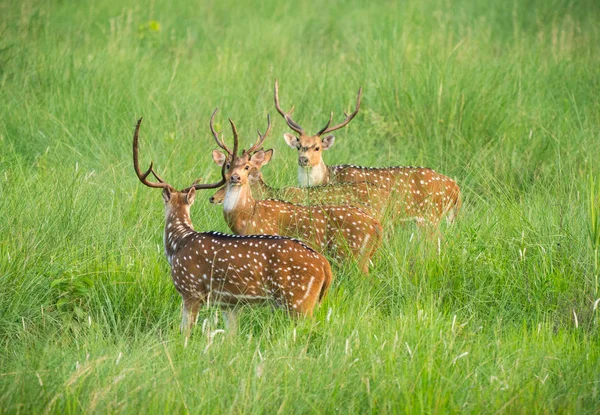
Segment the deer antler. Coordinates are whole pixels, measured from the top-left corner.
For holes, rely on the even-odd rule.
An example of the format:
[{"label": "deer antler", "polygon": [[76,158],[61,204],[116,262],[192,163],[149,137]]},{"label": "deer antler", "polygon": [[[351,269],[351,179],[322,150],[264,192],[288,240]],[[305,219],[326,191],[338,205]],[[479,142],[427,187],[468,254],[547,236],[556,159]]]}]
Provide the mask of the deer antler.
[{"label": "deer antler", "polygon": [[260,131],[258,130],[257,129],[258,136],[257,140],[253,146],[248,149],[248,150],[244,153],[249,154],[261,148],[265,140],[271,129],[271,126],[270,115],[267,115],[268,125],[266,130],[265,133],[261,135]]},{"label": "deer antler", "polygon": [[188,191],[193,187],[197,190],[206,189],[212,189],[220,187],[226,183],[225,172],[225,164],[223,164],[221,171],[221,179],[219,182],[208,184],[201,184],[197,183],[202,179],[196,179],[191,186],[183,190],[183,192],[187,192]]},{"label": "deer antler", "polygon": [[213,113],[210,120],[210,128],[214,138],[218,146],[224,150],[231,156],[233,155],[232,151],[227,147],[222,139],[219,139],[218,135],[214,128],[213,124],[214,118],[218,110],[218,108],[216,108]]},{"label": "deer antler", "polygon": [[357,101],[355,110],[348,116],[345,112],[346,119],[341,123],[332,127],[329,127],[333,117],[333,113],[332,112],[328,123],[315,135],[319,136],[334,131],[343,127],[349,123],[357,114],[360,108],[360,103],[362,92],[362,88],[359,88],[357,97]]},{"label": "deer antler", "polygon": [[287,113],[282,110],[279,103],[278,92],[278,83],[275,79],[274,93],[274,97],[275,105],[277,110],[286,121],[286,122],[290,128],[300,134],[304,134],[304,129],[291,118],[291,114],[294,109],[294,107]]},{"label": "deer antler", "polygon": [[232,161],[233,159],[233,158],[237,157],[238,149],[239,145],[238,134],[236,127],[234,123],[230,118],[229,121],[232,129],[234,142],[234,146],[233,153],[229,153],[232,155]]},{"label": "deer antler", "polygon": [[[152,162],[151,161],[150,166],[143,174],[139,166],[139,131],[142,120],[142,118],[140,118],[137,123],[133,140],[133,162],[135,171],[140,181],[148,187],[157,188],[163,188],[167,187],[172,189],[173,187],[167,183],[154,171]],[[191,186],[182,191],[186,192],[193,187],[197,189],[208,189],[220,187],[225,183],[224,172],[222,169],[222,178],[220,182],[211,184],[197,184],[196,182]],[[150,182],[147,178],[152,173],[159,182]]]},{"label": "deer antler", "polygon": [[[144,184],[149,187],[155,188],[159,188],[172,187],[161,178],[153,169],[153,165],[152,161],[147,171],[143,173],[142,172],[139,166],[139,131],[141,123],[143,118],[140,118],[137,123],[133,139],[133,158],[134,168],[137,175],[140,181]],[[159,182],[150,182],[147,178],[150,174],[151,173],[156,177]]]}]

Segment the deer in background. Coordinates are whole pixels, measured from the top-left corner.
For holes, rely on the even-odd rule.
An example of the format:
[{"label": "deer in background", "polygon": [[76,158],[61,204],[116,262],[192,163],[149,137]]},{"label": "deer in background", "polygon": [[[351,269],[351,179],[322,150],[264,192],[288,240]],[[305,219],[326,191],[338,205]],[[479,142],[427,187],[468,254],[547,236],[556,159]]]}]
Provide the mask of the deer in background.
[{"label": "deer in background", "polygon": [[[331,268],[326,258],[300,241],[285,237],[261,235],[245,236],[229,235],[216,232],[200,233],[194,230],[190,217],[190,207],[194,201],[197,189],[210,189],[222,186],[226,182],[222,171],[222,180],[212,184],[195,184],[179,192],[156,174],[152,162],[145,172],[141,171],[138,158],[140,119],[136,126],[133,141],[133,161],[135,171],[140,181],[148,187],[161,189],[165,205],[164,249],[168,261],[171,266],[171,276],[176,289],[183,298],[183,312],[180,330],[188,334],[195,323],[200,305],[211,301],[228,306],[234,306],[241,303],[259,303],[272,302],[294,314],[311,315],[315,305],[324,298],[332,280]],[[154,182],[147,180],[151,172],[158,181]]]},{"label": "deer in background", "polygon": [[334,145],[335,137],[330,133],[347,125],[357,114],[360,108],[362,89],[359,88],[355,110],[349,115],[339,124],[332,126],[333,112],[325,126],[314,135],[307,134],[303,128],[291,118],[292,109],[287,113],[282,110],[279,101],[277,80],[275,80],[274,95],[275,106],[290,128],[298,134],[284,133],[284,139],[289,146],[298,150],[298,180],[301,187],[354,182],[368,182],[392,192],[395,212],[407,219],[413,219],[420,223],[427,223],[437,226],[445,215],[449,223],[453,222],[461,206],[461,190],[455,181],[429,168],[421,167],[387,167],[375,168],[350,165],[340,165],[328,166],[323,162],[322,151],[330,149]]},{"label": "deer in background", "polygon": [[[252,167],[248,174],[248,180],[254,198],[259,200],[266,199],[276,199],[295,204],[314,205],[342,205],[346,204],[361,208],[367,213],[381,221],[383,219],[389,198],[389,191],[367,182],[345,183],[307,187],[287,187],[278,189],[270,186],[265,182],[260,168]],[[227,187],[223,186],[209,199],[210,203],[220,205],[224,202]],[[265,151],[265,161],[262,166],[272,159],[273,148]],[[213,158],[221,163],[223,155],[217,150],[213,150]],[[231,162],[230,155],[226,155],[226,164]]]},{"label": "deer in background", "polygon": [[248,177],[252,168],[259,169],[271,160],[264,150],[259,150],[271,128],[269,116],[267,130],[262,136],[259,131],[257,142],[250,148],[238,155],[238,132],[233,121],[229,120],[233,132],[234,146],[231,151],[218,136],[213,126],[213,120],[217,110],[211,115],[210,128],[216,142],[228,155],[217,151],[213,152],[214,161],[219,165],[225,167],[226,190],[223,206],[224,217],[231,230],[238,234],[245,235],[254,233],[293,236],[303,240],[316,249],[327,251],[340,258],[352,257],[357,260],[360,269],[367,274],[369,261],[381,243],[382,227],[379,222],[358,208],[346,205],[340,206],[302,206],[275,200],[257,200],[253,197]]}]

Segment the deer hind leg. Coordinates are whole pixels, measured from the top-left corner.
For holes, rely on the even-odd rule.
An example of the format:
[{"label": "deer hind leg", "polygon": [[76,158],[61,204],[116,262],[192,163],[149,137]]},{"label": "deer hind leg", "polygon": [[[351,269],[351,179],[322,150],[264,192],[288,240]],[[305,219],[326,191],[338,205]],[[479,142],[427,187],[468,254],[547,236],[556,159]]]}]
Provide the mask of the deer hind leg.
[{"label": "deer hind leg", "polygon": [[286,308],[291,315],[297,317],[308,317],[312,316],[313,310],[319,298],[325,278],[323,274],[311,275],[303,274],[302,276],[302,282],[300,282],[293,287],[288,286],[286,289],[287,290],[287,297],[282,298]]},{"label": "deer hind leg", "polygon": [[320,273],[312,276],[305,287],[306,289],[303,293],[302,302],[298,306],[298,312],[308,317],[312,317],[315,306],[319,303],[323,293],[324,286],[326,285],[325,290],[328,288],[330,281],[323,271]]},{"label": "deer hind leg", "polygon": [[358,263],[359,268],[364,275],[368,275],[369,271],[369,264],[370,258],[372,254],[372,246],[371,235],[366,234],[363,240],[360,248],[355,254]]},{"label": "deer hind leg", "polygon": [[192,327],[196,324],[196,320],[198,315],[199,308],[203,301],[203,299],[197,297],[187,296],[183,298],[183,306],[182,319],[180,327],[180,333],[186,335],[186,338],[190,334]]},{"label": "deer hind leg", "polygon": [[364,274],[367,275],[369,272],[369,265],[372,264],[371,259],[375,254],[380,247],[382,243],[384,234],[383,233],[383,228],[379,225],[380,226],[375,226],[372,233],[367,233],[363,241],[361,249],[359,253],[359,266]]},{"label": "deer hind leg", "polygon": [[223,318],[226,330],[232,334],[237,333],[238,323],[238,311],[236,307],[223,310]]},{"label": "deer hind leg", "polygon": [[451,193],[449,197],[450,201],[447,205],[445,210],[446,214],[446,220],[449,225],[454,223],[459,212],[462,206],[462,199],[461,195],[460,190],[457,185],[456,186]]},{"label": "deer hind leg", "polygon": [[288,307],[292,315],[296,317],[312,317],[314,307],[317,300],[312,298],[300,304],[295,304],[297,308]]}]

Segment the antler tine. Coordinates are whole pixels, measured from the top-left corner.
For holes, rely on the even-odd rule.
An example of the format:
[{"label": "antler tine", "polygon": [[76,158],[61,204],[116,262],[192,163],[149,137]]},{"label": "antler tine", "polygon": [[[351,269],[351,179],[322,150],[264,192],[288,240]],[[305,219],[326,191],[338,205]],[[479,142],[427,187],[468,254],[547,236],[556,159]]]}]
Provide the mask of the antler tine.
[{"label": "antler tine", "polygon": [[165,180],[160,177],[154,170],[155,169],[152,169],[152,173],[157,180],[161,183],[165,183]]},{"label": "antler tine", "polygon": [[221,169],[221,180],[218,182],[207,184],[201,184],[197,183],[202,179],[196,179],[191,186],[181,191],[185,193],[189,191],[192,187],[196,189],[197,190],[208,189],[212,189],[217,188],[222,186],[226,183],[225,172],[225,163],[224,163]]},{"label": "antler tine", "polygon": [[[140,118],[137,123],[133,139],[133,158],[134,168],[137,175],[140,181],[144,184],[149,187],[155,188],[159,188],[172,187],[157,175],[153,168],[153,163],[151,162],[148,170],[142,173],[139,166],[139,131],[141,123],[143,118]],[[151,172],[160,182],[150,182],[147,178],[150,174]]]},{"label": "antler tine", "polygon": [[262,146],[265,140],[271,129],[271,125],[270,117],[269,113],[267,116],[268,124],[267,128],[264,134],[261,135],[260,131],[258,130],[257,129],[258,136],[257,140],[254,145],[247,150],[246,153],[249,154],[255,151],[258,151]]},{"label": "antler tine", "polygon": [[319,131],[319,132],[315,135],[320,136],[327,130],[331,123],[333,118],[333,110],[330,114],[330,117],[326,125],[320,130]]},{"label": "antler tine", "polygon": [[326,133],[334,131],[343,127],[349,123],[357,114],[360,108],[360,104],[362,92],[362,88],[359,88],[357,98],[356,107],[354,111],[349,115],[347,115],[345,120],[341,123],[332,127],[328,127],[329,123],[326,127],[317,133],[319,136]]},{"label": "antler tine", "polygon": [[234,146],[233,153],[231,153],[232,157],[233,158],[237,156],[238,152],[239,143],[238,138],[238,133],[236,127],[234,123],[230,118],[229,121],[232,129],[234,141]]},{"label": "antler tine", "polygon": [[213,124],[214,118],[218,110],[218,108],[216,108],[213,113],[210,120],[210,128],[214,138],[218,146],[224,150],[230,155],[234,155],[233,154],[230,149],[229,150],[225,144],[224,144],[223,140],[220,140],[217,133],[214,128]]},{"label": "antler tine", "polygon": [[294,107],[287,113],[283,111],[279,103],[278,92],[278,83],[275,79],[274,93],[274,97],[275,105],[277,110],[280,114],[286,121],[286,122],[290,128],[300,134],[304,134],[304,129],[291,118],[290,116],[294,109]]}]

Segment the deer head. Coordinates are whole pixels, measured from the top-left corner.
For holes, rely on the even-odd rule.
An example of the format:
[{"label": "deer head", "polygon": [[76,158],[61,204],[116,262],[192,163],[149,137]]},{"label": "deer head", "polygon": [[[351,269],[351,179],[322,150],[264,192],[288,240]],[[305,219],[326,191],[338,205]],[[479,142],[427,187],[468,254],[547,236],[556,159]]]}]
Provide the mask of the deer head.
[{"label": "deer head", "polygon": [[356,116],[360,108],[360,104],[362,88],[359,88],[357,97],[356,108],[350,115],[344,113],[346,118],[339,124],[331,126],[333,118],[333,111],[331,114],[327,124],[314,135],[307,134],[303,128],[296,122],[291,117],[294,107],[287,113],[283,111],[280,105],[278,95],[278,84],[275,79],[274,94],[274,99],[277,110],[285,120],[289,127],[298,134],[284,133],[284,138],[287,144],[291,147],[298,150],[298,165],[302,168],[313,168],[324,164],[322,158],[322,151],[327,150],[333,146],[335,139],[334,135],[328,134],[345,126]]},{"label": "deer head", "polygon": [[234,149],[230,150],[216,132],[213,126],[213,121],[217,110],[216,108],[211,117],[210,126],[214,138],[218,146],[225,150],[225,153],[217,150],[213,150],[213,159],[216,164],[225,169],[224,177],[228,187],[233,187],[242,186],[247,184],[251,185],[257,183],[263,177],[260,172],[260,168],[270,162],[273,154],[273,149],[264,151],[261,147],[271,128],[270,116],[267,116],[268,124],[267,129],[263,135],[257,130],[258,137],[254,145],[247,150],[243,150],[241,155],[238,154],[238,133],[235,124],[231,119],[229,120],[232,130],[234,138]]},{"label": "deer head", "polygon": [[[262,172],[257,167],[251,167],[248,173],[248,182],[252,189],[253,195],[262,195],[263,188],[266,187],[263,178]],[[227,186],[221,186],[209,199],[209,203],[218,205],[222,204],[227,190]],[[221,166],[225,165],[226,166],[231,164],[231,158],[226,156],[225,161],[223,161],[219,151],[215,150],[213,152],[213,159],[217,165]],[[267,164],[271,160],[273,153],[273,149],[264,151],[266,160],[261,164],[263,165]]]}]

